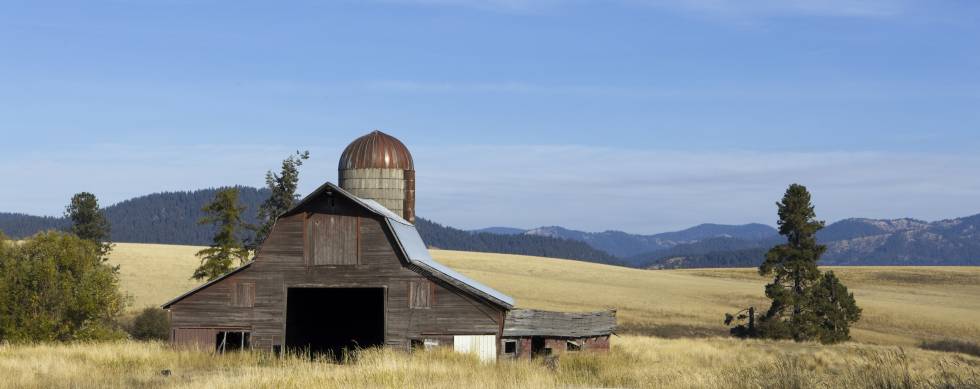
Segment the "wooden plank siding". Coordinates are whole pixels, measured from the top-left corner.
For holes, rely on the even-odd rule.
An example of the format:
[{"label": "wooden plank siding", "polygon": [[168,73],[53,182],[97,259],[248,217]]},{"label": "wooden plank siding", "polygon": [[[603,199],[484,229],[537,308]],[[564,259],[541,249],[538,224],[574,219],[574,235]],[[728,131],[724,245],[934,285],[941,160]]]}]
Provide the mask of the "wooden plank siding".
[{"label": "wooden plank siding", "polygon": [[[331,287],[382,288],[386,289],[385,314],[385,345],[408,350],[412,339],[420,339],[427,335],[495,335],[500,338],[504,317],[503,309],[471,296],[455,287],[427,277],[409,268],[382,218],[346,203],[344,197],[313,202],[309,211],[278,219],[267,240],[260,246],[253,265],[175,303],[170,307],[173,329],[236,327],[251,331],[252,348],[270,350],[285,339],[286,290],[292,287]],[[311,246],[342,244],[344,253],[354,252],[356,261],[345,259],[338,261],[309,258]],[[426,285],[428,292],[428,309],[411,309],[412,285]],[[321,237],[322,230],[308,228],[310,220],[336,220],[329,234],[348,235],[343,237]],[[253,285],[251,306],[244,306],[239,285]],[[322,305],[310,309],[329,309],[329,301]],[[174,337],[174,344],[184,344],[183,338]],[[343,242],[354,242],[353,248]]]},{"label": "wooden plank siding", "polygon": [[358,243],[359,239],[358,222],[359,218],[351,216],[322,214],[315,214],[307,219],[307,236],[312,236],[310,243],[306,246],[310,257],[307,262],[316,266],[331,265],[359,265]]}]

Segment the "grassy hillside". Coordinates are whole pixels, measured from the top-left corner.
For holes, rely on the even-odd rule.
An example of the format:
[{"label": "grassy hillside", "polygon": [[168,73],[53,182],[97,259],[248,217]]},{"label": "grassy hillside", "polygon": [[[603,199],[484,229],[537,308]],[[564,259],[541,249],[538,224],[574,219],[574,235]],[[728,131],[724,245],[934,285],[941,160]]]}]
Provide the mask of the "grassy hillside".
[{"label": "grassy hillside", "polygon": [[[658,271],[632,269],[574,261],[511,255],[433,250],[436,259],[476,279],[513,296],[520,307],[568,310],[586,310],[614,307],[618,309],[622,332],[667,337],[725,335],[722,320],[724,313],[749,304],[765,309],[762,288],[766,281],[750,269],[714,269]],[[980,267],[843,267],[834,269],[855,294],[864,316],[852,333],[856,341],[881,344],[914,345],[923,340],[946,338],[975,340],[980,338]],[[161,304],[198,284],[188,279],[198,263],[194,254],[200,247],[138,244],[117,244],[111,260],[120,265],[123,288],[134,297],[134,308]]]}]

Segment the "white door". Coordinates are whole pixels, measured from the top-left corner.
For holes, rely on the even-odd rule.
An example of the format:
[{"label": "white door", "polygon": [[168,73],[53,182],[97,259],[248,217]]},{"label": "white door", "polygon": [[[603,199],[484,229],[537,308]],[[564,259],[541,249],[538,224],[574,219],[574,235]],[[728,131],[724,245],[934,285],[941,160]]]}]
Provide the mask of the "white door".
[{"label": "white door", "polygon": [[496,342],[496,335],[456,335],[454,338],[454,351],[461,353],[469,353],[477,355],[482,362],[491,362],[495,361],[497,357]]}]

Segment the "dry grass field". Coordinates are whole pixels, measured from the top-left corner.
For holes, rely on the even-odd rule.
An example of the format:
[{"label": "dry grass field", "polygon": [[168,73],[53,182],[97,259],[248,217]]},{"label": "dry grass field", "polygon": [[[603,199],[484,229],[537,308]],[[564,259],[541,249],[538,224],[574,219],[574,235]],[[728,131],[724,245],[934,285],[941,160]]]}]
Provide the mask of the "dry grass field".
[{"label": "dry grass field", "polygon": [[[976,342],[980,337],[980,268],[834,268],[854,292],[866,315],[853,332],[856,341],[830,346],[808,343],[737,340],[725,337],[720,321],[724,312],[751,303],[761,306],[762,280],[750,269],[723,269],[664,271],[637,270],[545,258],[433,250],[433,255],[440,261],[516,297],[519,306],[549,309],[580,310],[617,307],[623,330],[608,354],[572,354],[563,356],[557,367],[548,367],[541,361],[501,361],[492,365],[444,350],[412,354],[384,349],[365,350],[352,362],[341,364],[295,357],[275,358],[261,351],[215,355],[207,351],[175,350],[161,343],[128,341],[87,344],[0,345],[0,388],[37,388],[60,387],[85,388],[231,387],[426,388],[720,388],[980,388],[980,358],[959,353],[928,351],[914,346],[923,340],[950,338]],[[160,304],[197,284],[188,278],[197,263],[193,255],[199,248],[184,246],[118,244],[111,260],[120,265],[123,288],[133,296],[133,309]]]},{"label": "dry grass field", "polygon": [[[568,310],[587,310],[614,307],[618,309],[622,332],[667,337],[725,335],[725,330],[721,323],[724,313],[752,304],[764,310],[763,286],[766,280],[758,276],[753,269],[663,270],[641,270],[546,258],[469,252],[432,250],[436,259],[476,279],[513,296],[520,307]],[[833,269],[847,284],[864,310],[864,317],[851,332],[856,341],[868,343],[914,346],[924,340],[947,338],[975,341],[980,340],[980,267],[842,267]],[[198,264],[194,254],[200,247],[138,244],[117,244],[111,260],[120,266],[123,288],[134,297],[133,309],[160,304],[197,285],[188,278]]]},{"label": "dry grass field", "polygon": [[555,370],[539,361],[501,361],[496,364],[484,364],[473,358],[446,350],[410,354],[389,350],[367,350],[354,363],[338,364],[293,357],[278,359],[262,353],[234,353],[216,356],[204,351],[176,351],[160,343],[121,342],[117,343],[21,346],[0,346],[0,387],[21,388],[69,387],[74,388],[146,388],[169,387],[236,388],[561,388],[770,388],[980,388],[980,359],[963,355],[885,346],[850,344],[830,346],[784,342],[741,341],[726,338],[704,339],[663,339],[651,337],[623,336],[614,339],[613,349],[608,355],[578,354],[563,357]]}]

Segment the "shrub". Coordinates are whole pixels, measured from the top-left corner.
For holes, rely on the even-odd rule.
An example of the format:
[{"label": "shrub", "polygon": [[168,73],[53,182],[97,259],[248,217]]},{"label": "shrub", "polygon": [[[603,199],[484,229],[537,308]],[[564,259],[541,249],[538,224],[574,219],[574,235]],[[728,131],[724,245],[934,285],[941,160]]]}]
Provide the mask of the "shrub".
[{"label": "shrub", "polygon": [[133,319],[127,329],[129,333],[134,339],[143,340],[166,340],[169,338],[170,322],[166,311],[157,307],[147,307],[138,315]]},{"label": "shrub", "polygon": [[943,339],[945,340],[933,341],[924,341],[920,344],[920,348],[929,350],[962,353],[975,356],[980,358],[980,344],[971,342],[952,339]]},{"label": "shrub", "polygon": [[23,342],[88,340],[119,338],[123,335],[115,322],[125,307],[125,297],[120,293],[117,270],[104,263],[100,255],[100,248],[95,243],[83,240],[73,235],[51,231],[38,234],[19,244],[10,244],[5,240],[0,240],[0,341]]}]

